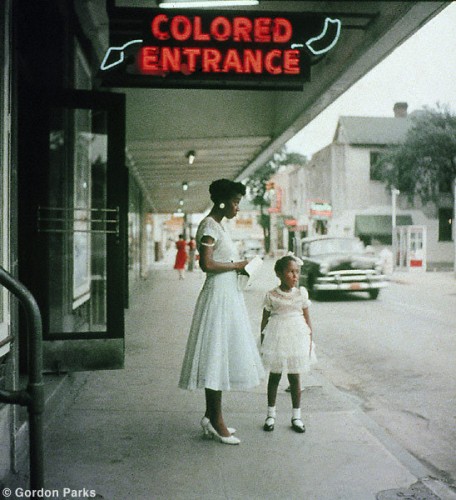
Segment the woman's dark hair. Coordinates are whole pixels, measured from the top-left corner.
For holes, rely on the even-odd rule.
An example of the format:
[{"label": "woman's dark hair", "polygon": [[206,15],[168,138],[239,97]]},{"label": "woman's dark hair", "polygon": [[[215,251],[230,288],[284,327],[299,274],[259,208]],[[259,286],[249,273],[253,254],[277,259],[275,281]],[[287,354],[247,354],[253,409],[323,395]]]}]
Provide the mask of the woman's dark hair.
[{"label": "woman's dark hair", "polygon": [[231,181],[227,179],[220,179],[213,182],[212,183],[209,188],[210,196],[211,200],[216,203],[224,202],[232,198],[237,195],[244,196],[246,192],[246,188],[244,184],[237,182]]},{"label": "woman's dark hair", "polygon": [[289,262],[292,261],[297,262],[293,255],[288,255],[283,257],[276,261],[274,268],[275,273],[278,274],[282,273],[286,268],[287,267]]}]

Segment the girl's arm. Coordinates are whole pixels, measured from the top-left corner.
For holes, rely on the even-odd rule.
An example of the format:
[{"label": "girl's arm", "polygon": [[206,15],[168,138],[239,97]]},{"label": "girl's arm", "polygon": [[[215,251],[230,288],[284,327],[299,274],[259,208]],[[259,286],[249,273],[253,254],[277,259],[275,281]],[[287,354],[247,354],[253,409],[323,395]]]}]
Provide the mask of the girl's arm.
[{"label": "girl's arm", "polygon": [[205,272],[219,273],[231,271],[240,271],[244,269],[248,262],[247,260],[236,262],[232,262],[224,263],[218,262],[213,259],[213,247],[215,240],[208,236],[204,236],[201,241],[200,252],[200,268]]},{"label": "girl's arm", "polygon": [[303,315],[304,313],[304,318],[306,321],[307,325],[310,329],[310,340],[312,340],[312,324],[310,321],[309,307],[305,307],[302,311]]},{"label": "girl's arm", "polygon": [[264,339],[264,335],[263,332],[267,324],[271,313],[265,309],[263,309],[263,314],[261,324],[261,344],[262,344]]},{"label": "girl's arm", "polygon": [[312,333],[312,327],[310,318],[309,309],[308,307],[304,308],[303,309],[303,313],[305,320],[311,331]]},{"label": "girl's arm", "polygon": [[312,333],[313,331],[310,318],[309,309],[308,307],[304,308],[303,309],[303,314],[306,322],[310,329],[310,346],[309,355],[310,355],[312,348]]}]

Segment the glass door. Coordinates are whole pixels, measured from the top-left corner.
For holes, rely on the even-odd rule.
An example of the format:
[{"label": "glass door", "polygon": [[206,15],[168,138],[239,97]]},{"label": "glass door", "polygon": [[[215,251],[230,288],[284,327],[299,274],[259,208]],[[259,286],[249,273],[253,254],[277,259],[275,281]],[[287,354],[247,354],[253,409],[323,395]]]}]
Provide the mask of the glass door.
[{"label": "glass door", "polygon": [[125,99],[121,94],[80,91],[69,91],[49,99],[46,125],[48,132],[47,156],[37,210],[38,250],[44,265],[40,292],[44,331],[44,360],[47,371],[58,371],[121,368],[124,360],[124,313],[127,281],[127,215],[128,177],[124,159],[125,145]]}]

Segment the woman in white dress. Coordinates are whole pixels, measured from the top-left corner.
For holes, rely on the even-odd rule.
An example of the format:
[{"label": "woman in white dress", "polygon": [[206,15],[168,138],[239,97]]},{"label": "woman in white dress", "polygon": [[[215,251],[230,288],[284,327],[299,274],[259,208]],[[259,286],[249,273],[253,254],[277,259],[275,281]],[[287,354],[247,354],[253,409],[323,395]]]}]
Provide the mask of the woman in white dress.
[{"label": "woman in white dress", "polygon": [[222,412],[222,391],[251,388],[259,384],[264,375],[261,359],[252,333],[249,319],[243,296],[237,285],[237,274],[243,271],[248,261],[241,261],[236,248],[229,235],[221,224],[223,218],[231,219],[237,215],[241,198],[245,193],[245,185],[222,178],[212,183],[209,190],[214,205],[208,216],[200,223],[196,236],[197,247],[200,254],[200,267],[206,274],[206,279],[196,304],[180,377],[179,388],[191,390],[204,387],[206,400],[206,412],[201,422],[205,434],[213,437],[226,444],[239,444],[240,440],[232,435],[235,431],[225,425]]}]

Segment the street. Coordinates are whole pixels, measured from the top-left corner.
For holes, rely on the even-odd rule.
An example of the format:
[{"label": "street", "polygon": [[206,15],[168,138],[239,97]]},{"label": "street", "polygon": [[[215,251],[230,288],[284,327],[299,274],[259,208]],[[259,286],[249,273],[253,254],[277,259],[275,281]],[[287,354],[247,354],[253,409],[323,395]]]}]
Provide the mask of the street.
[{"label": "street", "polygon": [[454,451],[456,436],[456,344],[454,336],[456,332],[456,282],[452,273],[428,273],[413,275],[404,273],[382,291],[378,300],[369,300],[365,294],[328,297],[321,301],[313,301],[312,318],[322,375],[340,389],[359,399],[361,408],[407,450],[432,470],[439,477],[453,483],[456,477],[456,457]]}]

